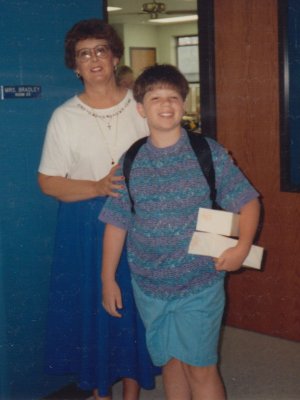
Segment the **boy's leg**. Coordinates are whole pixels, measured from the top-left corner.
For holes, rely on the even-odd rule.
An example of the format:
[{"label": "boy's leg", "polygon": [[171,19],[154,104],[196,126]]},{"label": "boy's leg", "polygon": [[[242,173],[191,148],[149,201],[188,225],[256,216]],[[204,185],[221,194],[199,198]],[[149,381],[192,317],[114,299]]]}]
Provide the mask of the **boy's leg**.
[{"label": "boy's leg", "polygon": [[192,399],[199,400],[225,400],[226,397],[224,387],[216,365],[209,366],[205,367],[198,367],[182,363],[192,394]]},{"label": "boy's leg", "polygon": [[182,364],[179,360],[175,359],[171,359],[163,368],[163,380],[165,395],[167,400],[190,400],[192,399],[188,381],[184,370]]},{"label": "boy's leg", "polygon": [[137,400],[139,399],[140,391],[140,387],[136,380],[128,378],[123,378],[122,382],[123,386],[123,400]]}]

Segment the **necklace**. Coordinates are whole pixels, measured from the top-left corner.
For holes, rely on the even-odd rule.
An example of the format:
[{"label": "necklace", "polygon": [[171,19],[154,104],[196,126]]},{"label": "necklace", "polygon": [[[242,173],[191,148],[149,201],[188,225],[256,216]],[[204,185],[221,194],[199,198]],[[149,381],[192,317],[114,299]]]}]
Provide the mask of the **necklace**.
[{"label": "necklace", "polygon": [[127,107],[131,102],[131,98],[128,98],[122,107],[118,108],[117,110],[112,113],[103,114],[103,115],[97,113],[92,109],[90,109],[86,107],[82,104],[81,103],[77,103],[78,107],[80,108],[92,116],[100,119],[104,122],[109,130],[112,128],[112,119],[122,113]]},{"label": "necklace", "polygon": [[[90,108],[86,107],[82,103],[77,103],[78,107],[93,117],[94,117],[98,128],[101,134],[111,158],[111,165],[115,165],[118,158],[116,152],[118,141],[118,118],[121,113],[128,107],[132,100],[131,98],[128,98],[123,105],[115,110],[114,112],[105,114],[99,114],[94,110]],[[114,136],[111,144],[108,138],[106,133],[104,132],[104,128],[106,127],[108,131],[110,138],[112,134],[112,128],[115,122]],[[103,128],[100,122],[103,122],[105,126]]]},{"label": "necklace", "polygon": [[109,130],[109,136],[113,135],[112,134],[111,130],[115,118],[115,126],[114,135],[113,139],[112,144],[110,142],[100,123],[100,120],[95,117],[95,120],[98,128],[102,136],[110,156],[111,160],[111,165],[115,165],[117,160],[116,151],[118,140],[118,115],[111,117],[110,125],[109,127],[107,126]]}]

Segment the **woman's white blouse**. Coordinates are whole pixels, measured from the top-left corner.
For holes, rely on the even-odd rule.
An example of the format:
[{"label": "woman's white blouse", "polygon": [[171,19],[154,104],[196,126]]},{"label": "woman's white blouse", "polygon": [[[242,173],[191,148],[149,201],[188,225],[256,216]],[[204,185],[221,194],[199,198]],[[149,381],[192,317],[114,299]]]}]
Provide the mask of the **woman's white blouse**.
[{"label": "woman's white blouse", "polygon": [[148,126],[145,119],[140,116],[136,109],[136,104],[130,89],[123,100],[115,106],[107,109],[94,109],[87,106],[76,96],[70,99],[55,110],[48,124],[40,165],[39,172],[50,176],[58,176],[86,180],[98,180],[106,176],[112,167],[112,160],[117,161],[133,142],[149,134]]}]

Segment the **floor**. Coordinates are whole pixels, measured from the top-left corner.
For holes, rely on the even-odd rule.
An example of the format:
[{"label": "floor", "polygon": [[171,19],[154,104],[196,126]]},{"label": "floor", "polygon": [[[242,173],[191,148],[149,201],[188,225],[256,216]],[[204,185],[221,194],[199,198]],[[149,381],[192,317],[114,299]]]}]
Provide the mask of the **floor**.
[{"label": "floor", "polygon": [[[228,400],[300,400],[300,343],[288,341],[230,327],[225,327],[222,336],[220,352],[220,366],[221,372],[226,388]],[[80,391],[71,385],[58,393],[52,394],[42,400],[86,400],[91,394]],[[157,377],[157,388],[152,391],[142,391],[141,400],[164,400],[161,377]],[[118,383],[114,388],[114,400],[121,400],[121,387]]]}]

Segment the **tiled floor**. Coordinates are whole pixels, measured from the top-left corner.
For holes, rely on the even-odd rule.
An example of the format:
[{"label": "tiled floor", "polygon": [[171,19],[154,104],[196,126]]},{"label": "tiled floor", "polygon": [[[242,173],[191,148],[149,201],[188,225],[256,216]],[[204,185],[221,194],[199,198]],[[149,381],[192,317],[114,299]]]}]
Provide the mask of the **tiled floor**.
[{"label": "tiled floor", "polygon": [[[221,358],[220,366],[223,379],[226,387],[228,400],[300,400],[300,343],[288,341],[259,334],[229,327],[225,327],[222,337],[220,360]],[[75,386],[70,386],[62,391],[47,397],[47,400],[85,400],[91,394],[77,390]],[[157,377],[157,388],[152,391],[142,391],[141,400],[164,400],[161,377]],[[121,385],[117,384],[114,388],[114,400],[121,400]]]}]

